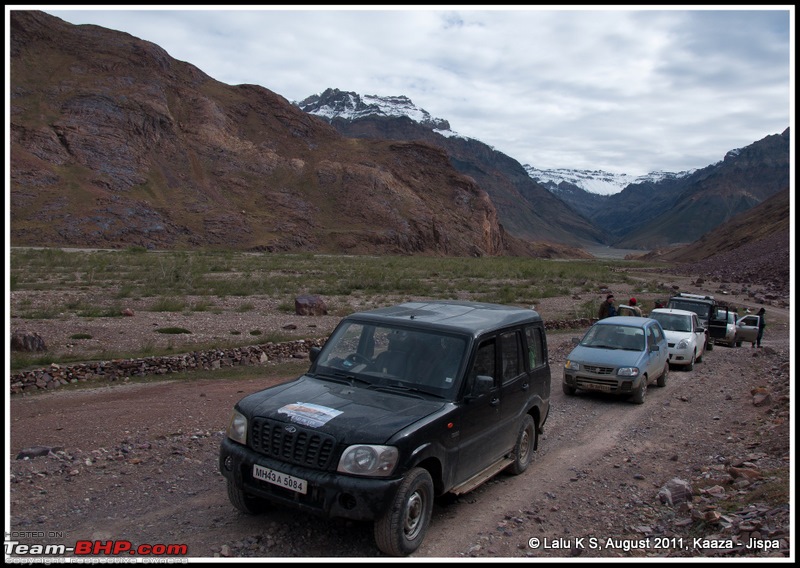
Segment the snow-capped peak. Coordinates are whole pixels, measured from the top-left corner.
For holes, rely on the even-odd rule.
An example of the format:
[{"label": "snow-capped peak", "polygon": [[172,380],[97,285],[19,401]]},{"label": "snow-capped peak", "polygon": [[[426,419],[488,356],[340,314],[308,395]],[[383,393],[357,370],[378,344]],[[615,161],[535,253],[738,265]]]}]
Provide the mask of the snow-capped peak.
[{"label": "snow-capped peak", "polygon": [[296,104],[302,111],[331,120],[337,118],[350,121],[368,116],[406,117],[435,131],[447,137],[459,136],[456,132],[452,131],[447,120],[433,117],[425,110],[416,106],[408,97],[402,95],[394,96],[360,95],[353,92],[345,92],[338,89],[328,89],[319,95],[313,95]]},{"label": "snow-capped peak", "polygon": [[603,195],[610,195],[618,193],[631,184],[654,183],[667,179],[678,179],[691,174],[693,170],[676,173],[660,171],[652,172],[645,175],[637,176],[626,174],[618,174],[597,170],[549,169],[539,169],[527,164],[523,166],[531,178],[550,189],[555,189],[560,183],[565,182],[571,184],[591,193]]}]

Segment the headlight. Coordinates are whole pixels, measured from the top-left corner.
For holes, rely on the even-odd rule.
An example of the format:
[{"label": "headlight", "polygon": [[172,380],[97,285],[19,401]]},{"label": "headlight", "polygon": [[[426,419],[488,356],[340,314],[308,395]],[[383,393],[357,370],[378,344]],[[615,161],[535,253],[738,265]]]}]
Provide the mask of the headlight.
[{"label": "headlight", "polygon": [[347,448],[341,456],[337,470],[338,472],[356,475],[385,477],[391,475],[397,463],[398,457],[398,451],[395,447],[379,445],[354,445]]},{"label": "headlight", "polygon": [[238,411],[234,410],[230,419],[227,430],[227,436],[232,440],[244,445],[247,439],[247,418]]},{"label": "headlight", "polygon": [[634,377],[638,376],[640,370],[636,367],[623,367],[618,369],[618,376]]},{"label": "headlight", "polygon": [[679,349],[685,349],[689,347],[689,341],[686,339],[682,339],[678,342],[677,347]]},{"label": "headlight", "polygon": [[567,360],[565,364],[565,369],[571,369],[569,370],[579,371],[580,369],[580,364],[574,361],[568,360]]}]

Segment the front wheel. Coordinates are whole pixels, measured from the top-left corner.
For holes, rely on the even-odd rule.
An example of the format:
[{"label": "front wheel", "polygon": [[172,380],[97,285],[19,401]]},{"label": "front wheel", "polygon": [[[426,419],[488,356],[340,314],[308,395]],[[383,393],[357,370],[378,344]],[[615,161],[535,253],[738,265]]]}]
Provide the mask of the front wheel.
[{"label": "front wheel", "polygon": [[393,556],[406,556],[414,552],[421,545],[430,524],[434,495],[434,488],[432,480],[427,470],[418,467],[409,471],[400,486],[390,506],[380,518],[374,522],[374,538],[379,549],[386,554]]},{"label": "front wheel", "polygon": [[262,513],[267,510],[268,506],[267,501],[247,494],[236,486],[232,481],[227,480],[227,492],[229,499],[233,506],[241,512],[250,515],[256,515]]},{"label": "front wheel", "polygon": [[508,471],[514,475],[519,475],[525,471],[532,460],[534,449],[536,446],[538,432],[533,419],[530,415],[526,414],[522,421],[514,451],[514,462],[509,466]]},{"label": "front wheel", "polygon": [[573,387],[565,383],[562,383],[562,387],[564,394],[568,395],[569,396],[575,395],[576,391],[576,387]]},{"label": "front wheel", "polygon": [[[667,363],[664,368],[662,373],[657,380],[657,387],[665,387],[666,385],[669,373],[669,364]],[[693,359],[694,362],[694,356]]]},{"label": "front wheel", "polygon": [[642,380],[640,387],[634,392],[632,397],[632,401],[637,404],[643,404],[646,397],[647,390],[648,386],[648,377],[644,376]]},{"label": "front wheel", "polygon": [[[687,371],[692,371],[694,367],[694,365],[696,361],[696,355],[697,354],[693,353],[691,360],[685,367],[686,372]],[[659,386],[664,386],[660,384],[659,384]]]}]

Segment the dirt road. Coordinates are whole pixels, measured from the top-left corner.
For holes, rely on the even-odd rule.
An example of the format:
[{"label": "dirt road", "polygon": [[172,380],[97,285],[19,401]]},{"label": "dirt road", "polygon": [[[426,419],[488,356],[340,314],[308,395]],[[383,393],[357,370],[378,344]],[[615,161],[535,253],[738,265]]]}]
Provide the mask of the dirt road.
[{"label": "dirt road", "polygon": [[[715,347],[691,372],[672,371],[665,388],[652,387],[643,406],[599,394],[563,395],[559,384],[572,333],[549,335],[550,357],[553,372],[552,409],[533,465],[521,476],[500,475],[472,493],[436,504],[431,530],[414,558],[611,557],[678,556],[789,556],[789,506],[780,496],[790,484],[789,349],[789,309],[770,309],[770,326],[763,349]],[[267,385],[258,380],[224,382],[211,380],[106,386],[79,390],[67,389],[11,399],[10,492],[12,541],[73,546],[76,541],[129,541],[133,544],[185,544],[188,558],[229,557],[379,557],[370,524],[326,520],[277,509],[261,517],[244,517],[230,505],[217,464],[218,449],[232,405],[241,397]],[[675,477],[691,485],[693,500],[671,506],[659,499],[659,490]],[[41,446],[52,449],[48,455],[15,460],[20,451]],[[718,539],[736,550],[720,550],[701,538]],[[757,547],[744,547],[753,537]]]}]

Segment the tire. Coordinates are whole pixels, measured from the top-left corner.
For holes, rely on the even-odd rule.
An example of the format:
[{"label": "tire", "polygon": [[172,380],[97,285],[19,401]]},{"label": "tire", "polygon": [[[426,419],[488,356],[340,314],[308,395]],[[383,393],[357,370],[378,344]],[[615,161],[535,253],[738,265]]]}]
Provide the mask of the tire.
[{"label": "tire", "polygon": [[374,538],[378,548],[384,553],[394,557],[406,556],[416,551],[423,541],[431,520],[434,497],[434,486],[428,470],[418,467],[409,471],[400,486],[390,506],[374,524]]},{"label": "tire", "polygon": [[[688,365],[687,365],[683,368],[687,371],[692,371],[694,367],[694,365],[696,361],[696,351],[693,355],[691,360]],[[664,386],[660,384],[658,385],[660,386]],[[659,379],[659,383],[660,383],[660,377]]]},{"label": "tire", "polygon": [[518,475],[524,472],[532,461],[533,453],[537,443],[538,432],[533,419],[530,415],[526,414],[523,418],[514,449],[515,460],[507,469],[512,475]]},{"label": "tire", "polygon": [[268,508],[268,503],[264,500],[247,494],[236,486],[232,481],[227,480],[227,491],[229,500],[236,509],[245,514],[252,515],[256,515],[265,512]]},{"label": "tire", "polygon": [[735,344],[736,347],[741,347],[742,343],[741,341],[736,341]]},{"label": "tire", "polygon": [[645,400],[648,386],[648,377],[644,376],[642,382],[640,386],[633,394],[631,399],[634,403],[639,404],[643,404]]},{"label": "tire", "polygon": [[710,341],[709,340],[706,344],[706,351],[712,351],[714,347],[714,343]]},{"label": "tire", "polygon": [[[657,387],[664,387],[666,386],[669,374],[669,365],[666,363],[662,373],[658,378],[657,381]],[[693,360],[694,363],[694,357]]]},{"label": "tire", "polygon": [[571,396],[575,395],[576,391],[576,387],[572,387],[565,383],[562,383],[562,388],[565,395]]}]

